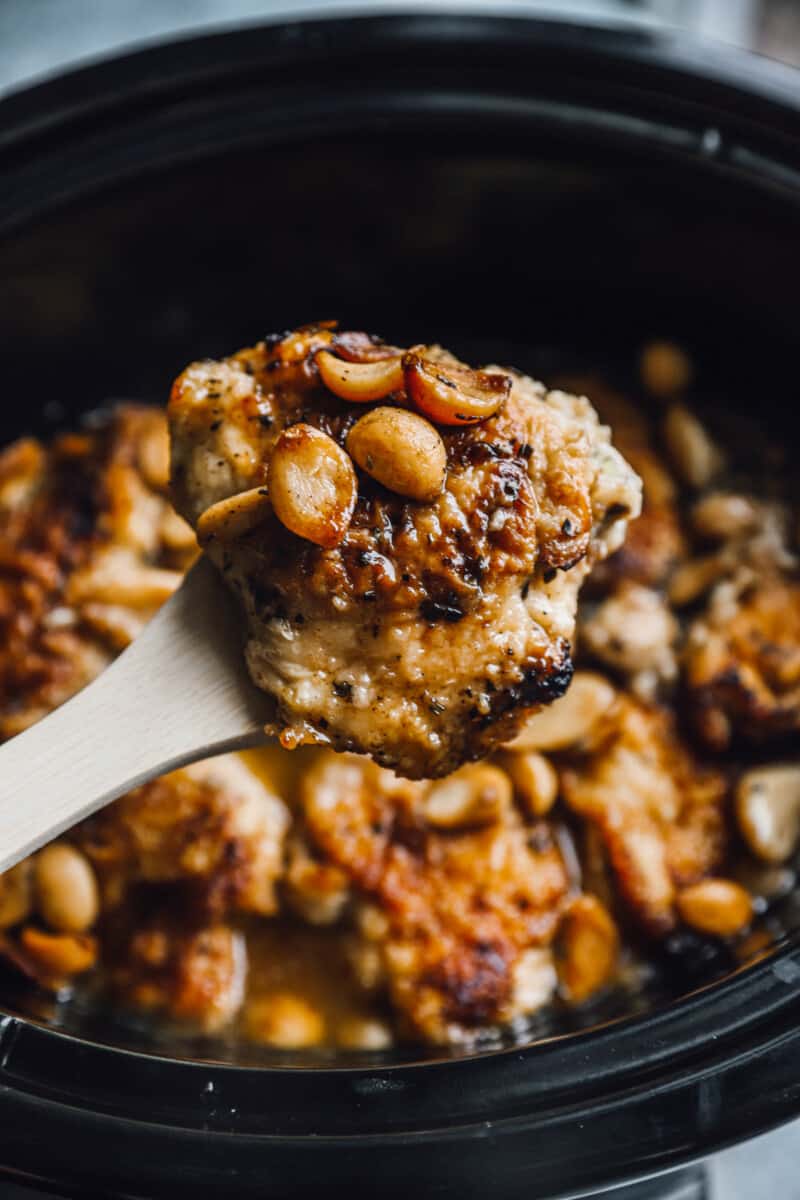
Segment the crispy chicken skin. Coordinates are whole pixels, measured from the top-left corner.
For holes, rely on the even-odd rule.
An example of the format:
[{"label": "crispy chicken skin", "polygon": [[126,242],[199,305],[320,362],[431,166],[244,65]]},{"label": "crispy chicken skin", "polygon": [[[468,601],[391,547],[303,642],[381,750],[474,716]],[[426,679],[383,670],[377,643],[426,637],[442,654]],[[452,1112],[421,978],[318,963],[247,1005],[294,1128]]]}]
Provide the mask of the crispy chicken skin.
[{"label": "crispy chicken skin", "polygon": [[[308,837],[326,859],[345,871],[364,906],[359,924],[361,942],[353,949],[357,967],[374,962],[375,982],[385,983],[410,1032],[434,1042],[468,1041],[480,1028],[504,1023],[544,1003],[556,980],[546,949],[554,936],[569,887],[563,860],[546,826],[526,827],[516,809],[509,804],[490,822],[446,831],[432,827],[425,815],[430,784],[406,781],[362,758],[327,754],[303,777],[301,799]],[[538,976],[539,988],[532,986],[532,974]]]},{"label": "crispy chicken skin", "polygon": [[[337,545],[325,549],[292,533],[269,511],[259,525],[231,539],[211,538],[205,548],[245,604],[249,634],[247,660],[252,677],[277,700],[277,725],[285,745],[314,741],[361,752],[411,778],[442,776],[511,737],[524,713],[561,695],[571,676],[570,648],[579,586],[593,563],[618,546],[640,503],[639,480],[612,446],[588,400],[547,390],[526,377],[510,372],[513,387],[498,413],[468,427],[441,427],[447,462],[445,487],[433,501],[422,503],[398,496],[359,471],[357,501],[347,531]],[[213,504],[253,488],[269,489],[270,459],[280,432],[300,422],[323,431],[342,446],[365,405],[345,403],[323,386],[314,354],[331,342],[331,329],[311,327],[265,341],[220,362],[195,362],[175,381],[169,406],[172,453],[172,494],[178,510],[193,525]],[[449,368],[462,366],[438,347],[426,349],[430,359]],[[395,391],[389,402],[406,404],[406,392]]]},{"label": "crispy chicken skin", "polygon": [[593,744],[581,760],[561,771],[561,789],[568,806],[598,829],[616,885],[631,914],[646,931],[659,937],[670,931],[676,923],[675,904],[677,890],[709,874],[722,861],[726,842],[723,804],[727,790],[725,778],[716,771],[702,769],[679,739],[668,711],[643,705],[621,694],[593,735]]}]

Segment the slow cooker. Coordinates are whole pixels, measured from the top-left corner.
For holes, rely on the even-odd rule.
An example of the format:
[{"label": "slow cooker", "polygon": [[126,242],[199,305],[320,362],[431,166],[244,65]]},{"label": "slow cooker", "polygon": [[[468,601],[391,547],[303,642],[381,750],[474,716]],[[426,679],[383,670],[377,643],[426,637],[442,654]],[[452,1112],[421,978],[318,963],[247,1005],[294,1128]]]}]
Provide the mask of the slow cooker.
[{"label": "slow cooker", "polygon": [[[665,32],[487,15],[422,12],[270,24],[163,45],[83,69],[9,96],[0,103],[0,356],[3,386],[2,438],[45,432],[119,397],[163,401],[168,382],[188,360],[255,340],[266,331],[329,315],[409,342],[436,335],[476,359],[504,357],[546,378],[566,361],[614,362],[655,332],[667,332],[690,347],[706,392],[730,414],[754,413],[783,440],[796,436],[796,295],[800,266],[800,83],[789,69]],[[423,1052],[306,1060],[185,1038],[166,1043],[98,1012],[63,1010],[3,985],[0,1024],[0,1164],[5,1177],[73,1195],[290,1197],[348,1188],[367,1194],[550,1198],[586,1194],[674,1169],[800,1113],[800,902],[787,898],[774,947],[757,961],[739,963],[699,945],[680,948],[652,995],[543,1027],[530,1043],[453,1056]]]}]

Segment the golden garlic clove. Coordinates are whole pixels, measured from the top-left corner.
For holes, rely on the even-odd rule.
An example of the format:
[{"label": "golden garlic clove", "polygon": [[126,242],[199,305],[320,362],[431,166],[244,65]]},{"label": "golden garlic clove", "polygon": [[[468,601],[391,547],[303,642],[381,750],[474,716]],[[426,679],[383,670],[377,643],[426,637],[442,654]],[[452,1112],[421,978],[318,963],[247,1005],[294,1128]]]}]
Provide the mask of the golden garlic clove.
[{"label": "golden garlic clove", "polygon": [[283,1049],[297,1049],[318,1045],[325,1037],[325,1022],[322,1012],[299,993],[284,991],[269,994],[251,1001],[245,1011],[244,1022],[248,1035],[256,1042]]},{"label": "golden garlic clove", "polygon": [[654,395],[663,398],[668,398],[684,391],[692,380],[693,368],[691,360],[682,348],[670,341],[653,341],[644,346],[640,358],[640,373],[642,382],[645,388]]},{"label": "golden garlic clove", "polygon": [[275,514],[282,523],[295,534],[324,548],[333,548],[341,542],[347,532],[357,499],[357,480],[352,461],[344,450],[327,434],[307,424],[300,423],[283,431],[277,441],[269,465],[269,493]]},{"label": "golden garlic clove", "polygon": [[680,404],[673,404],[665,416],[663,426],[663,441],[673,465],[683,483],[697,490],[707,487],[725,465],[724,455],[695,413]]},{"label": "golden garlic clove", "polygon": [[430,502],[440,494],[444,486],[447,464],[446,450],[440,434],[425,418],[403,409],[388,407],[380,407],[370,411],[353,426],[347,439],[347,449],[357,464],[374,479],[393,492],[420,502]]},{"label": "golden garlic clove", "polygon": [[710,935],[722,937],[731,936],[750,924],[753,913],[752,900],[748,892],[739,884],[730,879],[710,877],[685,888],[678,894],[677,905],[681,918],[693,928]]},{"label": "golden garlic clove", "polygon": [[85,933],[95,922],[99,914],[100,905],[97,881],[89,860],[76,848],[65,842],[53,842],[41,850],[34,858],[34,886],[38,911],[50,929],[60,933]]},{"label": "golden garlic clove", "polygon": [[322,381],[329,390],[342,399],[355,403],[364,403],[382,399],[403,387],[402,360],[400,356],[364,362],[347,362],[325,349],[316,354],[316,361]]},{"label": "golden garlic clove", "polygon": [[422,811],[427,823],[436,828],[450,830],[490,825],[502,819],[503,814],[512,806],[512,784],[507,774],[498,767],[485,763],[477,763],[464,766],[451,775],[433,784],[423,802]]},{"label": "golden garlic clove", "polygon": [[570,1003],[582,1004],[598,991],[612,983],[618,965],[620,938],[616,924],[611,915],[598,898],[589,893],[575,899],[566,915],[559,934],[561,954],[558,960],[561,984]]},{"label": "golden garlic clove", "polygon": [[615,703],[616,691],[604,676],[588,671],[577,671],[566,693],[550,705],[527,718],[518,735],[503,748],[511,752],[554,751],[571,748],[587,741]]},{"label": "golden garlic clove", "polygon": [[475,424],[492,416],[504,405],[511,389],[510,376],[494,372],[477,371],[458,365],[445,364],[426,358],[416,350],[411,350],[402,358],[405,387],[409,398],[418,410],[435,423],[452,426]]},{"label": "golden garlic clove", "polygon": [[740,832],[752,852],[765,862],[782,863],[791,857],[800,841],[800,763],[775,763],[756,767],[744,773],[737,785],[735,799],[735,811]]},{"label": "golden garlic clove", "polygon": [[264,522],[273,512],[267,488],[252,488],[244,492],[225,498],[212,505],[202,513],[197,522],[197,537],[201,546],[206,546],[213,538],[223,542],[235,540]]},{"label": "golden garlic clove", "polygon": [[526,813],[531,817],[538,818],[547,814],[556,802],[558,791],[558,778],[556,770],[545,756],[535,751],[514,753],[510,752],[499,756],[499,764],[511,779],[515,795]]}]

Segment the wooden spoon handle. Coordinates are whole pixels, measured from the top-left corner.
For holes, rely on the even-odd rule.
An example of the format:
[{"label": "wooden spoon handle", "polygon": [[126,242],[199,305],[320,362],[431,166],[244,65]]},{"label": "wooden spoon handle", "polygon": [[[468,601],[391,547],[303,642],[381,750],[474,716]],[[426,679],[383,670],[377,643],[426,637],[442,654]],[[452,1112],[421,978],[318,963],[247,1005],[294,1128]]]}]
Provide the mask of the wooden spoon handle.
[{"label": "wooden spoon handle", "polygon": [[186,763],[267,741],[262,728],[269,717],[269,700],[247,679],[242,654],[241,619],[237,619],[231,600],[211,565],[203,558],[191,570],[182,585],[136,640],[100,677],[50,715],[0,748],[0,871],[5,870],[66,829],[135,786]]}]

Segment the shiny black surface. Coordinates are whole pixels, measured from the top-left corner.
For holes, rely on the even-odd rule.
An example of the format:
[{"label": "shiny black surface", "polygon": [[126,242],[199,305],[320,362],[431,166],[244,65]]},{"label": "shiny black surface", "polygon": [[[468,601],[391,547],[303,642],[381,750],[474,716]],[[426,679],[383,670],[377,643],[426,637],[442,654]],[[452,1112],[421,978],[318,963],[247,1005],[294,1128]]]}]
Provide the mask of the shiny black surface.
[{"label": "shiny black surface", "polygon": [[[719,420],[753,416],[791,438],[798,422],[794,402],[800,177],[800,110],[789,72],[719,51],[700,58],[670,36],[582,30],[533,21],[445,17],[338,21],[247,31],[163,47],[84,71],[10,98],[0,105],[0,357],[4,390],[0,437],[45,430],[117,396],[163,398],[167,382],[190,359],[254,340],[268,329],[330,314],[410,340],[435,335],[480,357],[518,347],[524,366],[548,377],[578,348],[588,365],[614,364],[654,332],[677,336],[691,348]],[[334,1186],[371,1186],[392,1197],[416,1188],[458,1197],[563,1195],[667,1168],[786,1119],[800,1110],[800,951],[792,932],[800,923],[791,904],[782,917],[786,943],[768,959],[735,972],[725,955],[673,963],[652,995],[653,1010],[583,1031],[562,1017],[538,1031],[562,1036],[455,1061],[377,1059],[357,1067],[207,1064],[162,1057],[131,1031],[68,1012],[56,1033],[10,996],[0,1044],[0,1161],[9,1171],[103,1193],[174,1196],[191,1181],[193,1194],[304,1195]],[[630,1009],[620,997],[586,1021],[623,1017]],[[203,1047],[185,1042],[178,1052],[203,1055]]]}]

